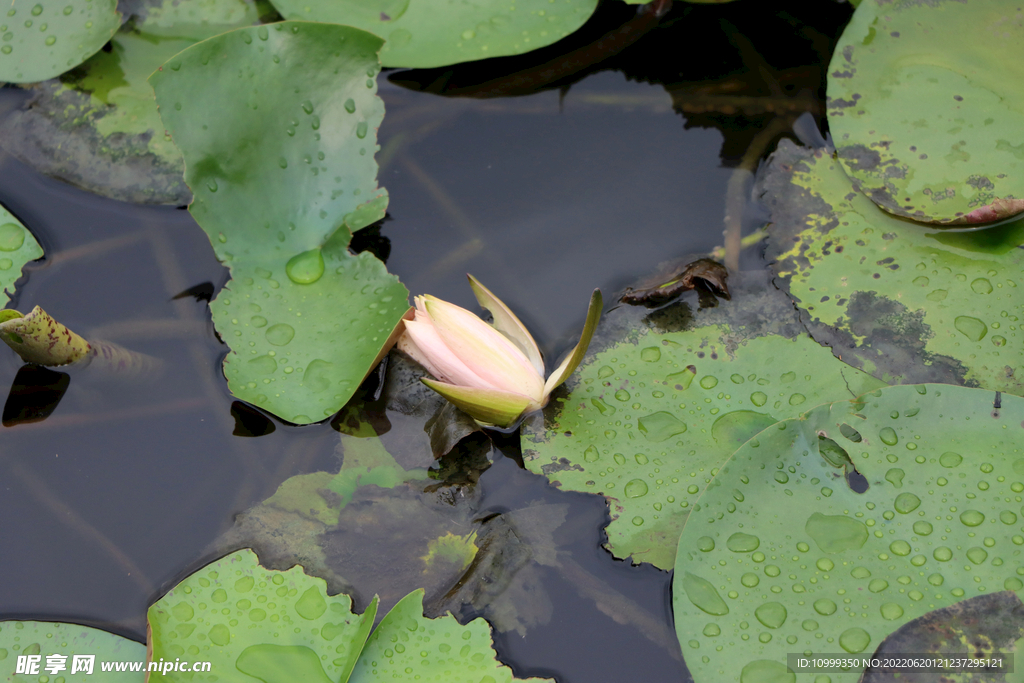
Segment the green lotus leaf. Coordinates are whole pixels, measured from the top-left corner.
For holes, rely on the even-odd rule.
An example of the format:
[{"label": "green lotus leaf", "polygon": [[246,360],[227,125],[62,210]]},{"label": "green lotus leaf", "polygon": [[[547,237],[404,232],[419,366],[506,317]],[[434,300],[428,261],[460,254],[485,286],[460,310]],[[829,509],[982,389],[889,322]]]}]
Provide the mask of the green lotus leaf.
[{"label": "green lotus leaf", "polygon": [[[721,322],[673,332],[660,332],[642,327],[586,359],[568,396],[556,400],[543,428],[529,422],[524,429],[524,460],[531,471],[544,475],[561,488],[605,495],[611,507],[607,547],[617,557],[649,562],[662,569],[672,568],[678,537],[694,502],[720,466],[741,444],[764,428],[823,402],[856,396],[881,384],[864,373],[847,366],[803,333],[788,337],[757,330],[729,311],[757,310],[763,300],[737,294],[732,302],[722,302]],[[794,315],[783,306],[779,310],[781,318]]]},{"label": "green lotus leaf", "polygon": [[352,232],[384,216],[388,194],[376,185],[376,130],[383,118],[383,105],[376,93],[380,39],[351,27],[300,22],[237,29],[194,45],[172,59],[151,78],[164,123],[186,160],[186,180],[195,197],[189,211],[209,236],[219,258],[231,269],[232,279],[211,304],[215,327],[231,349],[223,364],[233,394],[297,424],[316,422],[340,410],[393,341],[393,332],[408,308],[408,291],[368,251],[354,257],[347,248]]},{"label": "green lotus leaf", "polygon": [[26,264],[43,256],[43,250],[29,230],[16,218],[2,206],[0,206],[0,307],[5,306],[12,298],[15,284],[22,274],[22,269]]},{"label": "green lotus leaf", "polygon": [[819,341],[829,344],[842,359],[890,383],[940,382],[972,385],[1019,395],[1024,394],[1024,334],[1020,328],[1024,257],[1024,219],[988,229],[958,233],[912,225],[878,210],[868,199],[856,191],[839,164],[822,151],[806,150],[787,142],[779,145],[761,189],[773,212],[768,253],[779,281],[807,314],[810,332]]},{"label": "green lotus leaf", "polygon": [[[328,596],[324,580],[308,577],[299,566],[282,572],[261,568],[252,550],[241,550],[202,568],[176,585],[149,609],[151,661],[173,661],[181,657],[211,663],[211,672],[219,681],[250,681],[250,676],[268,683],[290,683],[297,680],[324,683],[348,680],[372,626],[377,611],[375,599],[361,616],[351,613],[351,599],[346,595]],[[150,676],[150,680],[194,680],[195,673],[168,672]]]},{"label": "green lotus leaf", "polygon": [[833,53],[827,87],[829,125],[842,161],[858,187],[888,212],[922,221],[942,223],[986,223],[1024,211],[1024,147],[1019,134],[1024,125],[1024,29],[1018,4],[1005,0],[944,1],[923,3],[874,0],[860,4]]},{"label": "green lotus leaf", "polygon": [[[258,679],[266,683],[374,681],[393,671],[405,679],[411,668],[420,681],[449,681],[471,675],[473,680],[514,681],[511,670],[496,660],[489,627],[483,619],[475,619],[463,627],[451,616],[431,620],[423,617],[422,588],[401,599],[370,635],[377,609],[376,597],[362,615],[353,614],[348,595],[327,595],[325,581],[305,575],[299,566],[281,572],[260,567],[255,554],[246,548],[213,563],[184,579],[149,609],[151,661],[175,661],[180,658],[211,663],[211,672],[217,680],[232,683]],[[150,676],[150,680],[204,680],[201,675],[173,671]]]},{"label": "green lotus leaf", "polygon": [[448,683],[455,680],[507,683],[520,680],[539,683],[553,679],[516,679],[509,667],[497,661],[493,648],[490,628],[481,617],[461,626],[451,615],[429,620],[423,616],[423,590],[417,590],[405,597],[385,616],[369,639],[350,679],[353,683],[371,683],[382,680],[407,680],[414,674],[416,679],[428,683]]},{"label": "green lotus leaf", "polygon": [[[1021,562],[1024,479],[1024,399],[973,388],[931,384],[889,387],[853,400],[819,407],[798,418],[773,425],[742,446],[722,468],[695,506],[680,537],[674,575],[673,602],[676,630],[694,681],[792,681],[796,678],[786,670],[787,653],[872,653],[889,634],[916,618],[978,595],[1024,589],[1024,566]],[[859,487],[831,462],[835,453],[845,453],[858,473]],[[829,674],[834,682],[858,680],[862,669],[853,666],[849,673]]]},{"label": "green lotus leaf", "polygon": [[457,3],[439,3],[426,0],[270,0],[285,18],[337,23],[358,27],[379,36],[387,41],[380,53],[381,64],[388,67],[434,67],[494,57],[521,54],[553,43],[574,32],[587,21],[596,8],[597,0],[563,0],[556,4],[546,0],[519,0],[515,3],[493,0],[475,0]]},{"label": "green lotus leaf", "polygon": [[80,64],[101,49],[120,26],[121,15],[117,10],[116,0],[89,0],[85,2],[72,2],[68,0],[39,0],[34,3],[12,3],[0,11],[0,81],[15,83],[31,83],[53,78]]},{"label": "green lotus leaf", "polygon": [[256,23],[260,15],[254,0],[148,0],[137,7],[131,19],[110,39],[111,50],[99,52],[63,78],[39,85],[30,103],[1,122],[5,149],[44,172],[91,191],[125,201],[148,203],[188,204],[190,193],[184,182],[182,156],[165,131],[147,78],[172,56],[196,42],[231,29]]},{"label": "green lotus leaf", "polygon": [[[38,683],[41,677],[47,677],[47,656],[54,655],[66,657],[54,662],[64,665],[64,669],[56,671],[56,676],[67,683],[83,683],[112,678],[111,674],[103,674],[103,665],[123,662],[142,663],[146,658],[146,646],[123,637],[90,627],[67,623],[32,621],[0,621],[0,663],[6,671],[2,679],[6,683]],[[38,670],[34,675],[16,673],[16,659],[22,655],[39,655]],[[120,672],[115,678],[126,683],[142,683],[145,679],[145,672]],[[93,655],[92,669],[84,670],[75,667],[75,655]],[[56,680],[52,674],[49,680]]]}]

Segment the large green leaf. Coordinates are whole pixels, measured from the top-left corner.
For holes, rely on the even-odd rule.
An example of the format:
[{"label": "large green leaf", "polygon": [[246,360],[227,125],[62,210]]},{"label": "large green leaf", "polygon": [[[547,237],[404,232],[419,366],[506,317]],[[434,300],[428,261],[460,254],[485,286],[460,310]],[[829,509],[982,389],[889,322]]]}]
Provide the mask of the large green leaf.
[{"label": "large green leaf", "polygon": [[615,556],[649,562],[665,570],[673,565],[677,539],[693,503],[719,467],[740,445],[763,428],[822,402],[855,396],[881,385],[869,376],[842,363],[805,334],[784,337],[742,320],[743,313],[757,315],[758,309],[777,311],[781,318],[768,324],[781,326],[794,316],[785,304],[774,310],[765,305],[765,297],[737,295],[732,302],[723,302],[717,323],[674,332],[659,332],[642,326],[584,361],[572,390],[551,408],[543,430],[531,422],[524,432],[524,460],[530,470],[544,475],[561,488],[605,495],[611,507],[607,546]]},{"label": "large green leaf", "polygon": [[0,307],[5,306],[11,299],[16,281],[21,277],[24,265],[43,256],[43,250],[27,228],[2,206],[0,206]]},{"label": "large green leaf", "polygon": [[[423,617],[423,590],[415,591],[394,605],[367,641],[377,610],[376,597],[362,616],[351,613],[351,599],[346,595],[328,596],[323,580],[307,576],[299,566],[280,572],[260,567],[252,550],[240,550],[191,574],[149,609],[151,661],[182,659],[210,662],[214,680],[241,683],[256,679],[269,683],[340,683],[379,680],[387,673],[427,681],[476,680],[514,681],[511,670],[495,659],[489,627],[482,618],[463,626],[450,616],[432,620]],[[160,675],[150,675],[150,680],[207,680],[201,676],[173,671]]]},{"label": "large green leaf", "polygon": [[0,81],[15,83],[35,82],[53,78],[83,62],[103,47],[120,25],[121,16],[116,8],[117,0],[39,0],[33,3],[13,3],[0,9]]},{"label": "large green leaf", "polygon": [[772,211],[769,252],[780,281],[807,314],[812,335],[845,360],[892,384],[936,381],[977,386],[1024,395],[1024,337],[1021,327],[1024,276],[1024,219],[980,231],[954,233],[917,226],[879,211],[869,200],[855,190],[839,164],[825,152],[806,150],[787,142],[779,146],[761,190]]},{"label": "large green leaf", "polygon": [[[211,662],[211,672],[221,681],[250,681],[252,676],[268,683],[288,683],[298,680],[314,683],[346,682],[365,643],[376,614],[376,599],[361,616],[352,613],[348,595],[328,596],[324,581],[304,574],[301,566],[278,572],[261,567],[252,550],[241,550],[206,566],[181,582],[149,608],[151,661],[185,659]],[[156,680],[192,680],[192,673],[171,672],[149,677]]]},{"label": "large green leaf", "polygon": [[434,67],[482,59],[523,53],[551,44],[572,33],[585,23],[597,7],[597,0],[562,0],[556,4],[548,0],[518,0],[512,3],[501,0],[474,0],[463,2],[439,2],[427,0],[270,0],[285,18],[339,23],[354,26],[376,34],[387,41],[380,53],[382,65],[392,67]]},{"label": "large green leaf", "polygon": [[829,68],[828,95],[829,124],[842,162],[862,190],[887,211],[923,221],[966,223],[985,222],[1024,211],[1024,147],[1019,134],[1024,124],[1024,29],[1018,4],[1009,0],[978,0],[892,3],[887,0],[871,0],[860,5],[836,48]]},{"label": "large green leaf", "polygon": [[[32,621],[0,621],[0,665],[5,673],[0,676],[0,681],[7,683],[36,683],[50,675],[49,680],[60,680],[66,683],[90,683],[94,681],[115,678],[109,674],[102,674],[104,664],[145,662],[146,646],[123,637],[90,627],[67,623]],[[23,655],[39,655],[38,670],[35,674],[15,674],[17,658]],[[116,680],[126,683],[142,683],[145,679],[145,673],[139,671],[117,673]],[[75,656],[93,656],[92,669],[76,669]],[[65,667],[49,673],[46,669],[50,655],[62,656],[67,659],[55,658],[54,663]]]},{"label": "large green leaf", "polygon": [[[1024,438],[1024,399],[983,390],[945,385],[892,386],[854,400],[819,407],[800,417],[769,428],[741,447],[723,467],[694,508],[680,539],[672,592],[676,630],[695,681],[795,681],[786,671],[786,653],[871,653],[887,635],[907,622],[971,596],[1024,588],[1020,550],[1024,545]],[[868,486],[857,494],[834,463],[847,457]],[[854,666],[849,673],[829,674],[833,683],[857,681],[861,670]]]},{"label": "large green leaf", "polygon": [[375,132],[383,117],[383,104],[375,93],[380,39],[352,27],[286,21],[275,25],[239,29],[204,41],[175,56],[151,78],[164,123],[186,159],[186,180],[195,197],[190,211],[209,236],[219,258],[231,269],[233,279],[211,304],[215,326],[231,350],[223,365],[233,394],[295,423],[313,423],[340,410],[375,363],[407,308],[408,291],[368,252],[354,256],[346,249],[352,232],[384,216],[388,194],[376,186]]}]

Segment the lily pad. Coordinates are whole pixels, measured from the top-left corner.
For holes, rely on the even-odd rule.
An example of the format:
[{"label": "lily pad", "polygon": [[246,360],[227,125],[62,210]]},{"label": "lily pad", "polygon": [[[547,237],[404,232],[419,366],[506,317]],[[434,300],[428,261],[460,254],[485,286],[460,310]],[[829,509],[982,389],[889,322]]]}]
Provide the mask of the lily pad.
[{"label": "lily pad", "polygon": [[11,300],[17,280],[21,277],[24,265],[43,256],[43,250],[29,230],[16,218],[2,206],[0,206],[0,307],[4,306]]},{"label": "lily pad", "polygon": [[760,181],[763,199],[772,209],[768,254],[780,283],[806,313],[809,330],[818,341],[829,344],[842,359],[890,383],[943,382],[975,386],[1022,395],[1024,391],[1024,332],[1020,329],[1024,259],[1024,219],[983,230],[960,232],[914,226],[878,210],[867,198],[857,192],[837,161],[821,150],[814,151],[783,142],[772,158],[767,176]]},{"label": "lily pad", "polygon": [[12,83],[29,83],[53,78],[83,62],[102,48],[120,26],[121,15],[117,10],[117,0],[91,0],[73,3],[65,0],[40,0],[32,4],[26,3],[12,4],[0,11],[0,80]]},{"label": "lily pad", "polygon": [[[586,359],[569,394],[557,399],[547,413],[544,428],[529,422],[524,431],[524,460],[531,471],[544,475],[561,488],[605,495],[611,507],[607,547],[617,557],[649,562],[664,570],[673,567],[677,540],[692,506],[721,464],[744,442],[765,427],[826,401],[856,396],[881,384],[866,374],[846,365],[804,334],[779,335],[768,330],[796,321],[791,309],[769,292],[758,297],[746,291],[723,303],[683,331],[661,332],[642,325]],[[760,311],[779,316],[770,322],[748,319]]]},{"label": "lily pad", "polygon": [[596,8],[597,0],[564,0],[556,4],[546,0],[520,0],[513,4],[497,0],[475,0],[457,3],[442,3],[424,0],[270,0],[286,19],[298,19],[345,24],[357,27],[379,36],[387,41],[380,53],[381,63],[388,67],[434,67],[494,57],[520,54],[549,45],[574,32],[587,21]]},{"label": "lily pad", "polygon": [[[179,583],[149,609],[151,661],[173,661],[183,657],[211,663],[211,673],[220,681],[244,681],[251,676],[267,683],[286,683],[296,680],[324,683],[348,680],[373,625],[377,604],[374,599],[362,615],[352,614],[350,598],[346,595],[328,596],[324,581],[304,574],[301,566],[278,572],[261,567],[252,550],[241,550],[206,566]],[[194,673],[169,672],[150,676],[150,680],[193,680]]]},{"label": "lily pad", "polygon": [[[241,550],[207,566],[183,580],[149,609],[151,661],[175,661],[180,658],[211,662],[211,671],[219,681],[248,681],[252,677],[268,683],[289,683],[298,680],[320,683],[378,680],[396,670],[400,679],[414,673],[423,681],[448,681],[471,672],[473,680],[516,681],[510,669],[496,660],[489,627],[482,618],[461,626],[452,616],[429,620],[423,616],[423,590],[415,591],[398,602],[370,635],[377,609],[376,597],[362,615],[352,614],[349,596],[327,594],[324,581],[304,575],[301,566],[278,572],[262,568],[252,550]],[[151,680],[197,680],[193,673],[172,672],[151,676]]]},{"label": "lily pad", "polygon": [[520,680],[537,683],[553,680],[535,678],[517,679],[510,668],[497,660],[493,649],[490,628],[483,619],[477,618],[462,626],[450,615],[430,620],[423,616],[423,590],[418,590],[411,593],[398,603],[383,619],[369,639],[350,680],[354,683],[371,683],[382,680],[406,680],[413,674],[425,683],[446,683],[455,680],[507,683]]},{"label": "lily pad", "polygon": [[840,158],[858,187],[888,212],[922,221],[941,223],[978,223],[991,221],[1024,211],[1024,148],[1019,133],[1024,126],[1024,29],[1019,4],[1005,0],[968,0],[961,2],[893,2],[874,0],[860,4],[837,46],[828,71],[828,119]]},{"label": "lily pad", "polygon": [[[2,680],[8,683],[36,683],[48,674],[55,674],[67,683],[88,683],[105,677],[101,673],[103,663],[124,662],[143,662],[146,657],[146,646],[123,637],[97,629],[77,624],[35,621],[0,621],[0,659],[6,672]],[[35,674],[16,673],[16,661],[21,655],[39,656]],[[142,683],[145,679],[145,672],[121,672],[116,679],[128,683]],[[48,656],[64,657],[63,661],[55,658],[54,663],[65,668],[47,672]],[[91,668],[83,669],[89,657],[92,661]]]},{"label": "lily pad", "polygon": [[218,257],[231,269],[232,279],[210,304],[216,329],[231,349],[223,364],[232,394],[298,425],[316,422],[339,411],[393,342],[392,334],[408,307],[408,292],[369,251],[354,256],[346,249],[353,232],[384,216],[388,194],[376,184],[376,130],[383,118],[383,104],[376,94],[378,37],[346,26],[295,22],[238,29],[196,44],[173,58],[151,78],[163,120],[186,160],[186,180],[195,197],[189,211],[210,237]]},{"label": "lily pad", "polygon": [[187,204],[192,197],[182,177],[184,168],[181,155],[163,126],[148,77],[170,57],[197,42],[234,28],[257,23],[260,13],[254,0],[211,0],[180,2],[173,0],[150,0],[141,4],[110,41],[110,50],[99,52],[69,74],[35,87],[30,102],[0,122],[4,148],[39,170],[83,188],[115,199],[140,203]]},{"label": "lily pad", "polygon": [[[696,505],[680,538],[673,585],[673,607],[677,634],[695,681],[795,681],[787,669],[787,653],[871,653],[890,634],[910,621],[978,595],[1024,589],[1024,566],[1020,561],[1024,527],[1024,399],[946,384],[887,387],[856,400],[821,406],[800,417],[773,425],[742,446],[720,471]],[[867,486],[857,493],[834,462],[836,453],[845,453]],[[862,669],[853,666],[849,673],[831,674],[833,681],[857,681]]]}]

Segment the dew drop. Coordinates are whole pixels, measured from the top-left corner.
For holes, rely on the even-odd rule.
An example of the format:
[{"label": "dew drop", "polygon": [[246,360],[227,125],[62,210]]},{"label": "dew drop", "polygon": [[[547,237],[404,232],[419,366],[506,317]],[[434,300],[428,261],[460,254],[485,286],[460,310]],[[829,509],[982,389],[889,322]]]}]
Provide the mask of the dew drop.
[{"label": "dew drop", "polygon": [[888,588],[889,583],[885,580],[880,578],[876,578],[871,581],[868,585],[868,590],[873,593],[878,593]]},{"label": "dew drop", "polygon": [[682,586],[685,593],[692,604],[706,613],[717,616],[722,616],[729,613],[728,607],[715,588],[710,582],[687,571],[683,576]]},{"label": "dew drop", "polygon": [[960,465],[963,460],[962,456],[954,452],[944,452],[939,459],[939,464],[945,468],[954,468]]},{"label": "dew drop", "polygon": [[909,555],[911,551],[911,547],[909,543],[903,540],[897,540],[890,544],[890,551],[895,555],[903,557]]},{"label": "dew drop", "polygon": [[265,337],[270,344],[277,346],[282,346],[286,345],[293,339],[295,332],[293,327],[285,323],[280,323],[271,326],[266,330]]},{"label": "dew drop", "polygon": [[839,640],[840,646],[849,653],[858,653],[863,651],[867,648],[871,641],[870,635],[865,630],[858,627],[853,627],[845,631],[840,635]]},{"label": "dew drop", "polygon": [[18,250],[23,246],[26,235],[25,229],[21,226],[14,223],[7,223],[0,226],[0,251],[10,252]]},{"label": "dew drop", "polygon": [[933,526],[929,522],[923,521],[918,521],[914,523],[913,528],[914,533],[921,536],[927,536],[931,534],[933,530]]},{"label": "dew drop", "polygon": [[960,316],[954,319],[954,326],[957,330],[971,341],[978,342],[986,336],[987,332],[987,327],[984,322],[976,318],[969,316]]},{"label": "dew drop", "polygon": [[822,552],[832,554],[862,547],[868,538],[868,531],[866,526],[858,520],[842,515],[825,515],[816,512],[809,517],[805,525],[805,531],[815,542]]},{"label": "dew drop", "polygon": [[591,445],[584,452],[584,460],[587,462],[596,462],[599,458],[599,454],[598,450],[595,446]]},{"label": "dew drop", "polygon": [[759,583],[759,578],[755,573],[749,572],[742,575],[741,580],[741,584],[746,587],[751,588],[756,587]]},{"label": "dew drop", "polygon": [[623,490],[624,494],[629,498],[638,498],[648,494],[648,487],[646,483],[639,479],[633,479],[626,483]]},{"label": "dew drop", "polygon": [[708,623],[705,627],[702,632],[704,636],[709,637],[715,637],[720,635],[721,631],[720,627],[716,624],[712,623]]},{"label": "dew drop", "polygon": [[756,660],[750,662],[743,667],[740,673],[740,683],[795,683],[796,675],[785,664],[770,660]]},{"label": "dew drop", "polygon": [[975,510],[967,510],[960,514],[960,520],[965,526],[972,527],[976,527],[983,523],[985,519],[985,515],[979,511]]},{"label": "dew drop", "polygon": [[750,399],[754,405],[759,407],[764,405],[767,401],[767,395],[763,392],[758,391],[751,394]]},{"label": "dew drop", "polygon": [[703,552],[709,552],[715,548],[715,544],[713,539],[709,536],[703,536],[698,539],[696,543],[698,549]]},{"label": "dew drop", "polygon": [[894,502],[894,509],[901,514],[907,514],[915,510],[920,506],[921,502],[920,498],[914,494],[909,492],[905,492],[897,496]]},{"label": "dew drop", "polygon": [[933,554],[934,559],[941,562],[946,562],[952,559],[953,555],[951,549],[945,546],[941,546],[936,548]]},{"label": "dew drop", "polygon": [[816,567],[820,570],[824,572],[831,571],[834,567],[833,561],[827,558],[820,558],[816,563]]},{"label": "dew drop", "polygon": [[897,603],[885,603],[880,608],[880,612],[882,617],[887,620],[894,620],[903,616],[904,610]]},{"label": "dew drop", "polygon": [[325,270],[325,265],[322,253],[318,247],[299,254],[291,258],[286,265],[286,273],[293,282],[304,285],[317,282],[322,276]]},{"label": "dew drop", "polygon": [[980,547],[972,547],[967,551],[966,555],[971,562],[976,565],[981,564],[987,559],[988,555],[987,551]]},{"label": "dew drop", "polygon": [[891,446],[898,444],[898,438],[895,430],[890,427],[885,427],[879,431],[879,436],[882,442]]},{"label": "dew drop", "polygon": [[345,101],[344,106],[345,110],[349,113],[354,113],[356,109],[356,104],[352,98],[349,98]]},{"label": "dew drop", "polygon": [[821,615],[826,616],[832,615],[836,612],[837,608],[836,604],[833,601],[826,598],[822,598],[814,602],[813,607],[816,612]]},{"label": "dew drop", "polygon": [[993,287],[990,281],[985,278],[978,278],[971,282],[971,289],[978,294],[988,294],[993,291]]},{"label": "dew drop", "polygon": [[788,615],[785,606],[778,602],[770,602],[761,605],[755,609],[755,616],[760,623],[768,628],[776,629],[784,624]]},{"label": "dew drop", "polygon": [[36,4],[31,10],[31,14],[34,16],[38,16],[43,12],[43,8],[41,4]]},{"label": "dew drop", "polygon": [[702,378],[699,383],[702,388],[707,389],[711,389],[718,385],[718,378],[709,375]]},{"label": "dew drop", "polygon": [[623,389],[620,389],[615,392],[614,397],[618,400],[622,402],[628,401],[630,398],[629,392]]},{"label": "dew drop", "polygon": [[641,350],[641,360],[645,362],[656,362],[660,360],[661,356],[661,350],[656,347],[648,347]]},{"label": "dew drop", "polygon": [[760,539],[756,536],[740,532],[736,532],[727,539],[726,546],[730,551],[742,553],[751,552],[757,549],[760,543]]}]

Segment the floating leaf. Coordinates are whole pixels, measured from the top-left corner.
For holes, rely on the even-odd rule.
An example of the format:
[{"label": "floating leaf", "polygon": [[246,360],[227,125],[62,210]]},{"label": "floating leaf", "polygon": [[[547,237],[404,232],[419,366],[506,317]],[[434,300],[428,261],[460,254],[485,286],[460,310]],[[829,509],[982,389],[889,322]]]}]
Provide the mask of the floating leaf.
[{"label": "floating leaf", "polygon": [[603,494],[612,506],[607,545],[615,556],[651,563],[663,569],[671,568],[679,535],[691,507],[720,464],[745,441],[765,427],[825,401],[858,395],[881,384],[863,373],[845,365],[803,333],[787,338],[742,322],[742,315],[769,310],[780,315],[771,325],[794,319],[792,310],[768,308],[763,300],[749,295],[721,305],[719,315],[703,319],[722,321],[677,332],[659,332],[643,327],[586,360],[569,395],[556,401],[543,432],[528,423],[523,442],[526,467],[565,489]]},{"label": "floating leaf", "polygon": [[383,117],[383,104],[375,94],[380,40],[360,30],[338,25],[286,22],[232,31],[199,43],[178,55],[151,78],[162,118],[186,160],[186,180],[195,195],[190,211],[209,236],[217,254],[232,270],[232,279],[211,304],[215,327],[232,349],[223,363],[230,389],[238,397],[297,424],[316,422],[338,411],[389,348],[396,325],[408,309],[406,289],[368,252],[354,256],[346,249],[352,232],[384,216],[388,195],[376,185],[375,132]]},{"label": "floating leaf", "polygon": [[[146,646],[123,637],[90,627],[68,623],[33,621],[0,621],[0,659],[6,670],[4,681],[12,683],[37,683],[41,676],[46,678],[47,655],[61,655],[67,658],[63,662],[66,669],[59,672],[59,677],[67,683],[87,683],[104,678],[101,667],[102,663],[125,662],[135,663],[144,661],[146,656]],[[17,657],[21,655],[39,655],[38,671],[33,675],[15,673]],[[145,679],[145,672],[126,672],[118,675],[117,680],[127,683],[142,683]],[[87,671],[75,668],[75,657],[81,655],[93,656],[92,668]]]},{"label": "floating leaf", "polygon": [[[221,680],[239,680],[235,670],[268,683],[287,683],[297,680],[319,683],[347,680],[365,643],[377,612],[375,599],[361,616],[352,613],[348,595],[327,596],[325,581],[305,575],[301,566],[278,572],[261,567],[252,550],[242,550],[210,564],[180,582],[149,609],[151,661],[173,661],[188,654],[191,659],[211,663],[211,669]],[[191,680],[194,674],[173,672],[150,676],[150,680]]]},{"label": "floating leaf", "polygon": [[1024,335],[1020,330],[1024,256],[1024,219],[984,230],[958,233],[915,226],[880,211],[854,188],[838,163],[824,152],[808,150],[784,141],[774,155],[767,176],[761,180],[761,190],[773,213],[768,254],[780,282],[807,313],[812,336],[830,345],[842,359],[890,383],[939,382],[974,385],[1024,395]]},{"label": "floating leaf", "polygon": [[894,3],[878,1],[861,3],[835,49],[828,73],[828,120],[842,162],[860,189],[887,211],[919,220],[943,223],[987,222],[1024,211],[1024,147],[1019,134],[1024,124],[1024,34],[1019,5],[1007,0],[970,0],[962,2]]},{"label": "floating leaf", "polygon": [[[398,671],[403,679],[413,668],[418,678],[425,681],[451,681],[453,676],[473,675],[473,680],[514,681],[511,670],[496,660],[489,628],[483,619],[476,619],[463,626],[450,616],[432,620],[423,617],[423,590],[415,591],[397,603],[368,638],[377,610],[376,597],[361,616],[351,613],[351,599],[346,595],[328,596],[323,580],[305,575],[299,566],[281,572],[262,568],[252,550],[241,550],[207,566],[183,580],[149,609],[151,661],[175,661],[187,654],[191,660],[208,661],[219,680],[241,681],[235,671],[268,683],[291,683],[298,680],[319,683],[380,680],[387,672]],[[150,680],[193,680],[193,673],[172,672],[150,676]]]},{"label": "floating leaf", "polygon": [[101,51],[70,73],[34,88],[32,100],[0,122],[6,149],[39,170],[83,188],[115,199],[140,203],[187,204],[192,197],[182,178],[183,166],[181,155],[165,131],[147,78],[170,57],[198,41],[237,27],[255,24],[259,14],[253,0],[211,0],[180,2],[173,0],[149,0],[136,8],[130,20],[111,39],[109,51]]},{"label": "floating leaf", "polygon": [[11,299],[16,281],[21,277],[24,265],[43,256],[43,250],[34,237],[23,224],[2,206],[0,206],[0,307],[5,306]]},{"label": "floating leaf", "polygon": [[450,615],[434,619],[423,618],[423,590],[417,590],[405,597],[386,615],[369,639],[350,680],[354,683],[371,683],[383,680],[406,680],[412,675],[426,683],[448,683],[455,680],[507,683],[520,680],[539,683],[553,679],[516,679],[511,669],[497,660],[493,649],[490,628],[482,618],[475,619],[462,626]]},{"label": "floating leaf", "polygon": [[[994,392],[946,385],[887,387],[856,400],[818,407],[798,418],[770,427],[742,446],[720,471],[696,505],[680,538],[672,591],[676,630],[695,682],[786,680],[786,653],[871,653],[889,634],[913,619],[980,594],[1024,590],[1024,566],[1021,562],[1024,479],[1024,399],[1005,395],[994,410]],[[821,443],[846,453],[869,487],[857,494],[822,452]],[[853,667],[841,680],[857,680],[861,668]]]},{"label": "floating leaf", "polygon": [[120,26],[121,15],[116,8],[116,0],[92,0],[82,3],[70,3],[66,0],[39,0],[34,3],[12,3],[0,11],[0,81],[15,83],[29,83],[53,78],[78,65],[100,50]]},{"label": "floating leaf", "polygon": [[379,36],[387,41],[380,53],[381,63],[389,67],[434,67],[494,57],[521,54],[553,43],[574,32],[587,21],[596,8],[597,0],[565,0],[557,4],[544,0],[520,0],[514,5],[496,0],[475,0],[454,4],[444,4],[420,0],[273,0],[273,4],[285,18],[337,23],[355,26]]}]

